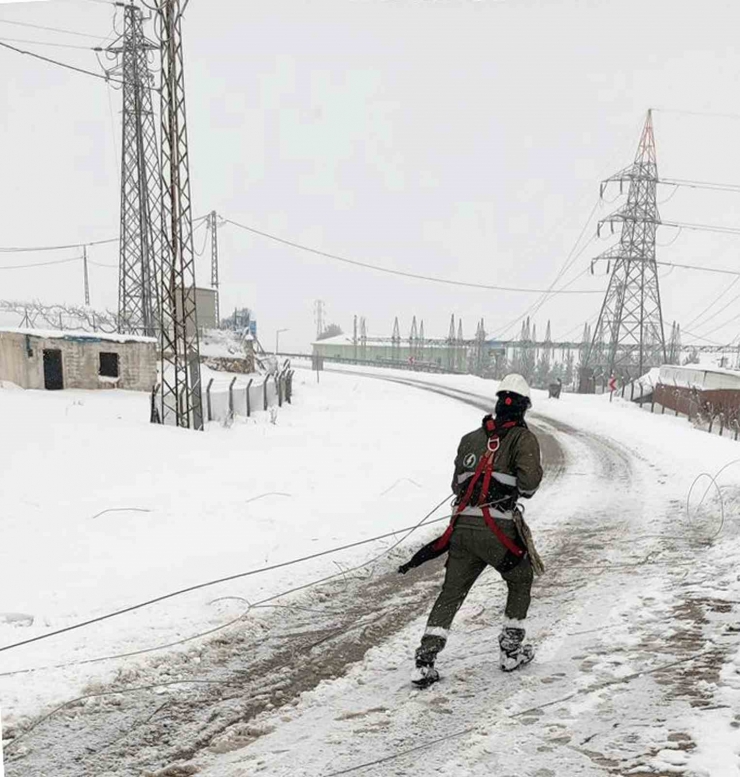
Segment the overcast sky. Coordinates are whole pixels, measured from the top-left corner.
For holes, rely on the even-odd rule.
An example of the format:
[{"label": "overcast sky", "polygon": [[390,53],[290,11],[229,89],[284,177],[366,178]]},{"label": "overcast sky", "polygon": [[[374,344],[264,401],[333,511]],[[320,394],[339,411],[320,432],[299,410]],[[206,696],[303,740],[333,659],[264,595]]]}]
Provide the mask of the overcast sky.
[{"label": "overcast sky", "polygon": [[[415,0],[191,0],[184,25],[194,204],[197,216],[214,209],[224,216],[322,250],[402,270],[488,284],[543,288],[553,282],[597,202],[600,180],[631,163],[647,108],[671,109],[655,113],[659,169],[664,177],[740,183],[740,47],[740,5],[734,0]],[[0,97],[0,246],[68,243],[116,236],[119,216],[120,93],[94,79],[0,50],[3,87]],[[328,319],[350,330],[353,314],[366,315],[371,335],[389,334],[396,314],[406,335],[413,315],[425,319],[427,335],[445,336],[451,312],[462,317],[469,337],[482,316],[489,333],[500,334],[539,298],[535,295],[450,287],[382,275],[306,254],[226,226],[222,230],[222,308],[253,307],[266,346],[273,344],[275,328],[289,328],[280,344],[304,349],[314,336],[313,302],[326,301]],[[97,41],[3,23],[9,20],[73,30],[103,39],[112,32],[114,6],[91,0],[51,0],[0,7],[0,37],[87,46]],[[48,268],[0,271],[0,297],[83,302],[82,267],[74,263]],[[730,285],[731,277],[661,269],[665,317],[688,324]],[[661,229],[659,259],[737,269],[740,238]],[[739,226],[740,195],[662,188],[663,218]],[[584,321],[597,316],[601,293],[554,297],[535,316],[541,335],[550,317],[555,338],[580,336]],[[688,329],[724,343],[740,333],[736,312],[740,283]],[[91,267],[93,306],[116,307],[116,268]],[[92,51],[15,44],[86,68],[98,68]],[[563,280],[568,282],[614,241],[606,235],[586,248]],[[0,255],[0,267],[75,256],[71,253]],[[603,292],[607,281],[604,267],[577,280],[570,288]],[[92,250],[96,262],[116,264],[115,248]],[[208,251],[199,261],[200,281],[209,282]],[[600,216],[620,206],[617,201],[600,205]],[[737,115],[699,116],[673,110]],[[595,235],[595,218],[587,229],[587,240]]]}]

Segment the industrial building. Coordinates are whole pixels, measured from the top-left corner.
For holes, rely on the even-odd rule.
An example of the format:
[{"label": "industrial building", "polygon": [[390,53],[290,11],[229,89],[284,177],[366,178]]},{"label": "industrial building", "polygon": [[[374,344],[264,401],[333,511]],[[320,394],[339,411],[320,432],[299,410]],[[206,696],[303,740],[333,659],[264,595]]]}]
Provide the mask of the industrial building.
[{"label": "industrial building", "polygon": [[[213,289],[201,287],[197,287],[194,291],[195,297],[195,312],[199,331],[209,330],[218,328],[217,314],[217,291]],[[188,335],[192,337],[194,328],[192,324],[192,295],[185,295],[189,302],[186,306],[189,309],[186,311],[188,318]],[[179,289],[175,299],[177,307],[177,315],[182,317],[182,294]]]},{"label": "industrial building", "polygon": [[90,390],[115,388],[139,391],[151,391],[157,382],[158,368],[157,340],[150,338],[122,335],[15,329],[0,329],[0,381],[6,381],[26,389],[60,390],[65,388]]},{"label": "industrial building", "polygon": [[500,344],[492,341],[473,342],[460,340],[451,341],[426,339],[365,338],[356,340],[348,335],[343,334],[316,341],[312,345],[314,355],[325,359],[364,363],[369,362],[383,364],[412,364],[416,366],[455,372],[465,372],[470,370],[481,374],[490,365],[494,363],[496,357],[505,353]]}]

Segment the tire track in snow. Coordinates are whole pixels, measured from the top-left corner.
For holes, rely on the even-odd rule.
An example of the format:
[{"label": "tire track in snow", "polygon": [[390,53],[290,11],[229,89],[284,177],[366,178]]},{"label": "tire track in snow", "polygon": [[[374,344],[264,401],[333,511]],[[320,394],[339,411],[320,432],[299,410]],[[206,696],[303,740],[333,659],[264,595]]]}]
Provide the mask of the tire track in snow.
[{"label": "tire track in snow", "polygon": [[[176,762],[189,762],[203,752],[224,752],[248,745],[265,733],[251,722],[265,712],[295,703],[302,693],[343,675],[348,667],[362,660],[368,650],[395,634],[428,610],[436,596],[443,568],[442,559],[426,565],[413,576],[399,576],[395,570],[399,559],[406,560],[409,552],[407,544],[378,565],[380,573],[367,578],[357,575],[321,586],[296,601],[296,609],[279,609],[279,615],[253,610],[246,622],[252,633],[232,629],[205,644],[183,653],[155,658],[139,669],[121,671],[112,687],[96,686],[90,690],[103,692],[123,687],[179,681],[184,684],[125,696],[104,696],[75,705],[39,727],[10,760],[7,770],[8,777],[51,772],[57,777],[142,776]],[[548,474],[545,489],[562,476],[565,464],[562,448],[553,436],[543,431],[541,438]],[[436,392],[488,412],[489,400],[472,396],[451,396],[449,392]],[[187,680],[225,680],[223,685],[188,687]]]},{"label": "tire track in snow", "polygon": [[[254,774],[318,777],[443,738],[452,731],[473,726],[476,733],[355,772],[366,776],[448,774],[514,777],[637,775],[663,777],[683,771],[681,765],[692,745],[679,720],[694,664],[664,672],[665,679],[633,673],[690,657],[702,634],[703,605],[687,609],[683,625],[668,595],[663,607],[679,633],[676,640],[655,625],[661,586],[670,589],[686,575],[669,565],[686,563],[686,547],[667,552],[661,541],[633,547],[632,539],[648,527],[660,531],[663,516],[650,515],[642,501],[641,478],[651,478],[657,468],[636,451],[598,436],[540,417],[541,428],[554,427],[567,444],[569,464],[586,472],[568,472],[564,487],[577,487],[579,476],[592,479],[597,488],[590,502],[565,499],[555,505],[545,530],[535,529],[537,536],[544,536],[550,571],[536,593],[536,606],[547,625],[539,634],[540,660],[516,677],[502,677],[496,666],[498,616],[489,617],[492,599],[500,609],[500,584],[495,573],[481,578],[460,614],[449,646],[439,662],[446,680],[423,693],[411,693],[404,673],[419,635],[409,630],[375,649],[371,658],[340,681],[322,687],[296,711],[283,716],[277,729],[231,760],[216,760],[204,773],[209,777]],[[391,681],[372,673],[374,664],[386,664]],[[508,714],[527,709],[532,711],[514,720]],[[663,566],[650,564],[652,554],[661,556]],[[578,691],[572,703],[557,701]],[[482,652],[471,648],[475,643],[486,646]]]},{"label": "tire track in snow", "polygon": [[[540,632],[540,661],[516,678],[502,678],[495,667],[498,618],[489,614],[492,600],[498,612],[502,588],[495,575],[484,575],[474,589],[440,665],[447,676],[446,682],[422,695],[409,692],[407,681],[395,673],[408,664],[417,635],[404,636],[404,626],[424,616],[439,587],[440,564],[424,566],[412,578],[399,578],[392,570],[373,579],[339,581],[300,599],[300,603],[319,612],[284,611],[282,619],[258,614],[249,622],[269,636],[229,634],[188,655],[154,663],[144,674],[144,680],[205,675],[239,677],[239,686],[172,692],[160,718],[148,719],[162,704],[162,695],[144,696],[117,704],[105,700],[62,717],[8,775],[44,774],[43,766],[52,762],[57,776],[141,775],[177,762],[185,766],[203,765],[208,775],[317,775],[423,741],[502,709],[531,708],[535,701],[559,698],[564,690],[617,676],[648,650],[661,651],[660,632],[624,626],[629,639],[641,646],[631,652],[622,635],[603,631],[604,613],[621,606],[625,593],[663,579],[654,571],[638,582],[632,572],[613,572],[604,567],[607,562],[638,563],[645,557],[645,545],[633,551],[619,543],[640,524],[639,488],[635,484],[634,451],[540,415],[535,417],[548,466],[548,482],[576,488],[581,478],[602,483],[599,507],[560,498],[547,486],[539,497],[556,503],[550,522],[539,532],[551,571],[537,587],[535,604],[547,626]],[[626,694],[618,689],[598,698],[587,720],[569,704],[525,716],[517,724],[493,721],[494,736],[477,733],[466,740],[467,757],[460,759],[458,742],[436,748],[430,756],[440,774],[554,775],[552,763],[574,775],[623,775],[626,752],[634,769],[655,753],[655,747],[639,737],[656,720],[655,705],[670,704],[678,689],[671,675],[662,687],[645,680],[638,692],[643,708],[629,726],[618,712]],[[378,654],[396,681],[377,698],[367,693],[361,670],[368,650]],[[312,724],[330,727],[335,741],[316,745],[296,707],[300,694],[314,690],[319,698],[310,709]],[[340,710],[334,697],[349,683],[356,683],[351,699],[369,696],[363,709]],[[491,400],[442,387],[437,392],[487,411]],[[498,754],[507,748],[512,752],[529,749],[526,771],[511,768]],[[414,774],[407,758],[384,768],[362,770],[364,775]],[[665,730],[662,743],[682,753],[692,743],[681,732]],[[695,630],[699,614],[686,611],[692,644],[702,635]],[[569,634],[585,629],[585,634],[570,644]],[[650,610],[649,595],[635,600]],[[401,657],[383,652],[388,643]]]}]

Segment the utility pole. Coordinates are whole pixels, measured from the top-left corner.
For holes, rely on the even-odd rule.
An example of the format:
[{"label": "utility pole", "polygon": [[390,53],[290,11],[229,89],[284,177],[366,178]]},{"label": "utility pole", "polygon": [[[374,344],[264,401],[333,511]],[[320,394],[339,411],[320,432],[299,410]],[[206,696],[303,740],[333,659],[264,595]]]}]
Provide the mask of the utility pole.
[{"label": "utility pole", "polygon": [[455,368],[455,342],[456,338],[455,319],[454,312],[451,316],[450,324],[447,341],[449,345],[448,352],[447,367],[450,372],[454,372]]},{"label": "utility pole", "polygon": [[482,376],[484,372],[484,355],[486,335],[484,318],[481,318],[477,328],[475,341],[475,361],[474,368],[475,374]]},{"label": "utility pole", "polygon": [[217,213],[214,209],[209,216],[209,228],[211,232],[211,287],[216,290],[215,299],[216,328],[220,329],[220,306],[219,257],[218,234],[218,218]]},{"label": "utility pole", "polygon": [[156,10],[161,31],[161,66],[162,74],[161,119],[162,220],[163,228],[161,278],[162,418],[163,422],[197,430],[203,430],[202,394],[195,284],[195,261],[192,230],[192,214],[182,36],[182,16],[188,0],[158,0]]},{"label": "utility pole", "polygon": [[325,329],[325,310],[326,306],[324,301],[318,299],[314,304],[314,314],[317,334],[316,337],[318,341]]},{"label": "utility pole", "polygon": [[353,322],[353,361],[356,363],[358,360],[358,347],[359,343],[358,338],[358,316],[355,314]]},{"label": "utility pole", "polygon": [[89,285],[88,262],[87,246],[85,245],[83,248],[83,257],[84,279],[84,291],[85,305],[89,307],[90,305],[90,289]]},{"label": "utility pole", "polygon": [[392,361],[396,363],[400,361],[400,344],[401,342],[400,329],[398,317],[396,317],[394,323],[391,346],[392,348]]},{"label": "utility pole", "polygon": [[367,361],[367,325],[366,318],[363,316],[360,321],[360,333],[361,353],[361,357],[362,361]]},{"label": "utility pole", "polygon": [[458,322],[458,329],[456,345],[456,369],[461,372],[465,370],[465,352],[463,328],[463,323],[461,318]]},{"label": "utility pole", "polygon": [[581,375],[582,390],[594,380],[595,373],[601,372],[606,380],[611,376],[628,378],[631,370],[641,376],[650,368],[666,363],[666,349],[656,257],[656,231],[661,222],[657,204],[658,169],[652,115],[649,110],[633,165],[602,182],[601,195],[610,182],[629,185],[627,204],[599,223],[599,234],[604,223],[621,225],[620,242],[593,261],[607,261],[607,271],[614,265],[608,288]]},{"label": "utility pole", "polygon": [[145,37],[143,29],[143,13],[136,5],[123,5],[124,33],[106,52],[121,58],[117,69],[123,82],[120,249],[118,315],[120,332],[149,336],[155,336],[158,327],[159,305],[159,277],[158,265],[161,252],[161,200],[159,155],[152,96],[154,81],[149,65],[149,55],[159,47]]}]

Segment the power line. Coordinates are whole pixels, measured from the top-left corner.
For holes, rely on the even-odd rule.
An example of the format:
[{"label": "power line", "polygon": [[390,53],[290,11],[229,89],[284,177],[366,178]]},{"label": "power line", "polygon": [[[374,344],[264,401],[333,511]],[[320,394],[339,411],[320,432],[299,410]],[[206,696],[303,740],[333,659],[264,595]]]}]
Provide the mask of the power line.
[{"label": "power line", "polygon": [[[736,278],[729,285],[722,281],[722,289],[712,293],[711,296],[704,297],[701,303],[692,306],[689,314],[695,316],[685,325],[690,328],[701,319],[725,297],[737,284],[740,280],[740,278]],[[724,249],[720,254],[721,257],[728,253],[731,248],[733,252],[733,257],[736,250],[736,247],[727,242]],[[701,310],[697,313],[694,312],[701,307]]]},{"label": "power line", "polygon": [[91,247],[119,242],[119,237],[95,241],[81,241],[73,244],[46,246],[28,247],[0,247],[0,253],[24,253],[47,252],[73,249],[74,248],[80,248],[84,246]]},{"label": "power line", "polygon": [[[503,720],[512,720],[555,705],[561,705],[574,698],[595,693],[616,685],[629,683],[636,679],[666,671],[668,669],[684,665],[710,654],[710,650],[701,650],[673,661],[644,669],[588,687],[580,688],[561,697],[538,705],[533,707],[515,712],[504,712]],[[439,737],[411,747],[368,761],[327,773],[324,777],[338,777],[366,769],[370,767],[396,760],[412,753],[428,749],[453,739],[471,734],[480,729],[480,723]]]},{"label": "power line", "polygon": [[[724,328],[724,327],[740,318],[740,314],[738,314],[718,325],[706,332],[705,332],[703,336],[693,335],[701,339],[707,339],[706,336],[714,333]],[[711,342],[709,339],[707,342]]]},{"label": "power line", "polygon": [[672,113],[682,115],[686,115],[716,118],[728,118],[736,120],[740,120],[740,114],[716,112],[707,112],[692,110],[657,108],[653,108],[654,111],[662,113]]},{"label": "power line", "polygon": [[46,57],[37,53],[15,47],[7,43],[0,42],[0,47],[7,49],[16,53],[28,56],[32,58],[82,74],[88,75],[97,79],[107,82],[124,83],[107,75],[98,73],[66,63]]},{"label": "power line", "polygon": [[[740,298],[740,294],[731,297],[730,301],[721,308],[705,318],[706,314],[726,296],[740,282],[740,278],[736,278],[733,282],[726,286],[723,292],[709,305],[704,308],[701,313],[693,318],[686,326],[692,327],[695,323],[699,327],[705,326],[710,321],[711,321],[728,307],[736,302]],[[696,323],[703,319],[700,323]]]},{"label": "power line", "polygon": [[68,44],[52,42],[23,39],[10,38],[2,37],[0,41],[16,43],[20,43],[68,49],[92,51],[92,47],[88,47],[79,45]]},{"label": "power line", "polygon": [[[707,338],[685,329],[683,329],[682,333],[703,341],[712,345],[724,345],[717,341]],[[686,344],[691,346],[691,343]]]},{"label": "power line", "polygon": [[685,269],[713,273],[730,275],[735,276],[740,276],[740,271],[736,271],[718,268],[706,267],[676,263],[661,261],[655,261],[655,264],[665,266],[681,269]]},{"label": "power line", "polygon": [[66,264],[72,262],[81,261],[82,257],[74,257],[71,258],[60,260],[23,265],[4,266],[0,266],[0,271],[9,270],[14,270],[35,268]]},{"label": "power line", "polygon": [[[124,84],[123,80],[111,77],[108,73],[102,74],[73,65],[46,57],[37,53],[23,49],[18,48],[7,43],[0,42],[0,47],[4,48],[19,54],[25,55],[38,60],[75,72],[93,77],[99,80],[102,80],[109,84],[113,83]],[[160,90],[155,87],[145,86],[144,88],[157,92]],[[95,51],[95,49],[90,50]]]},{"label": "power line", "polygon": [[678,187],[734,192],[740,192],[740,185],[709,182],[681,179],[670,179],[662,178],[657,182],[660,184]]},{"label": "power line", "polygon": [[12,20],[0,19],[0,24],[6,24],[52,32],[56,32],[73,36],[86,38],[94,40],[99,40],[100,36],[93,35],[76,31],[68,30],[61,28],[40,25]]},{"label": "power line", "polygon": [[[448,285],[488,290],[529,293],[547,293],[551,290],[504,286],[470,282],[424,275],[379,266],[312,248],[239,223],[226,218],[225,222],[241,229],[296,249],[354,266],[402,277]],[[598,294],[602,292],[594,290],[573,290],[563,293],[576,294]]]},{"label": "power line", "polygon": [[600,199],[597,199],[590,213],[569,253],[566,257],[558,273],[551,284],[547,292],[538,300],[529,307],[525,312],[502,328],[496,337],[500,338],[507,333],[510,329],[521,321],[527,316],[539,310],[550,298],[550,294],[559,280],[567,273],[580,256],[595,238],[590,239],[577,254],[575,253],[579,244],[585,235],[592,220],[600,205]]},{"label": "power line", "polygon": [[[559,279],[565,275],[594,239],[593,237],[589,240],[579,252],[574,257],[574,254],[580,242],[583,238],[593,217],[602,203],[602,198],[598,197],[577,239],[552,283],[550,289],[552,290],[557,283]],[[527,316],[538,312],[551,298],[550,294],[545,294],[542,298],[529,307],[522,315],[513,320],[502,329],[498,337],[502,337],[514,326],[523,320]],[[612,166],[617,160],[622,151],[617,150],[613,155],[607,169],[611,169]]]},{"label": "power line", "polygon": [[[111,238],[94,241],[79,241],[75,243],[43,246],[21,247],[0,247],[0,253],[25,253],[46,252],[67,250],[77,248],[81,248],[85,246],[90,247],[116,243],[120,241],[120,237]],[[192,219],[194,225],[198,224],[209,217],[206,215]]]},{"label": "power line", "polygon": [[727,227],[719,225],[709,225],[681,222],[660,221],[656,222],[658,226],[665,226],[674,228],[685,229],[696,231],[704,231],[722,234],[729,234],[740,235],[740,228],[731,227]]},{"label": "power line", "polygon": [[[430,517],[448,501],[449,495],[440,502],[418,523],[413,526],[389,532],[378,536],[322,551],[299,558],[228,576],[192,586],[154,598],[145,602],[116,611],[45,634],[0,647],[0,653],[67,633],[160,603],[198,590],[291,566],[375,542],[405,533],[407,537],[427,522]],[[270,598],[278,598],[302,589],[298,588]],[[427,524],[451,519],[449,514]],[[311,583],[301,588],[309,587],[317,583]],[[393,548],[380,554],[385,555]],[[360,566],[365,566],[371,562],[366,562]]]}]

